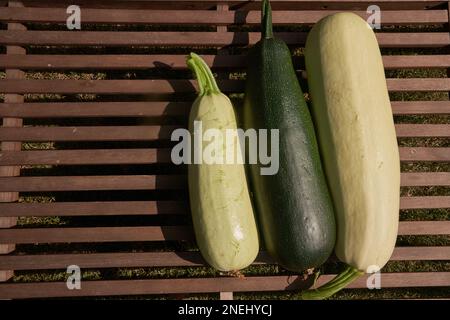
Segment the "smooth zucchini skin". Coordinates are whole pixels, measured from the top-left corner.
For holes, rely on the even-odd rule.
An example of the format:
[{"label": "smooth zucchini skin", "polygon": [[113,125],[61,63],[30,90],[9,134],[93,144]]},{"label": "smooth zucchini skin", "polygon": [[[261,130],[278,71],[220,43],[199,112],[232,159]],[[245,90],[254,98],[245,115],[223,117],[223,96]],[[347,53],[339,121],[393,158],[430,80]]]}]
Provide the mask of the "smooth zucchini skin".
[{"label": "smooth zucchini skin", "polygon": [[314,26],[309,35],[306,43],[305,56],[309,87],[312,98],[312,112],[316,124],[325,171],[331,188],[337,220],[337,233],[336,254],[339,259],[358,270],[366,272],[370,266],[383,267],[388,261],[393,251],[397,237],[400,195],[400,160],[393,118],[380,50],[374,33],[365,21],[353,13],[338,13],[324,18]]},{"label": "smooth zucchini skin", "polygon": [[279,129],[279,172],[274,175],[260,175],[260,164],[248,165],[257,218],[266,249],[284,268],[293,271],[300,271],[319,266],[330,256],[335,244],[335,224],[332,203],[322,169],[312,121],[292,64],[290,51],[284,42],[271,37],[264,37],[252,48],[249,55],[246,85],[242,119],[245,128],[266,129]]},{"label": "smooth zucchini skin", "polygon": [[[247,183],[244,165],[239,163],[227,164],[202,164],[188,164],[188,178],[190,205],[196,239],[200,252],[207,263],[216,269],[222,271],[236,271],[250,265],[256,257],[259,251],[259,242],[257,228]],[[192,52],[187,62],[196,73],[200,89],[199,95],[193,104],[189,117],[189,131],[194,137],[194,121],[201,121],[204,133],[209,129],[216,129],[224,133],[227,129],[237,130],[237,123],[233,106],[229,98],[220,91],[210,70],[201,58]],[[225,154],[230,150],[239,150],[238,140],[234,140],[231,144],[221,140],[219,149]]]}]

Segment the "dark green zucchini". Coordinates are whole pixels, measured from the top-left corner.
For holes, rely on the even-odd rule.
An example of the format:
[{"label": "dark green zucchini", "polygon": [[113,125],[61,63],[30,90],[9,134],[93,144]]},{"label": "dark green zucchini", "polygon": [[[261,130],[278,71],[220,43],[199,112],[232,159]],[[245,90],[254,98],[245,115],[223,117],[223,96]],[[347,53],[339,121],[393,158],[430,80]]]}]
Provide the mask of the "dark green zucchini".
[{"label": "dark green zucchini", "polygon": [[292,271],[300,271],[320,266],[330,255],[335,245],[335,221],[331,199],[322,168],[312,120],[300,86],[294,70],[289,49],[283,41],[273,37],[270,4],[264,0],[262,11],[262,39],[250,50],[242,119],[245,129],[279,129],[279,172],[274,175],[260,175],[261,164],[249,165],[249,178],[253,191],[254,203],[261,232],[267,251],[285,268]]}]

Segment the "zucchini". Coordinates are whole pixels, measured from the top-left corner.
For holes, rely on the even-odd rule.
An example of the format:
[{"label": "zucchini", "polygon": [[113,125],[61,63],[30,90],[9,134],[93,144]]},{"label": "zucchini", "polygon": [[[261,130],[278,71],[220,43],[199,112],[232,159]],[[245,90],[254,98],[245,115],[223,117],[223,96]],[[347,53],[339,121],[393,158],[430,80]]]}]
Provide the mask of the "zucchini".
[{"label": "zucchini", "polygon": [[[259,252],[259,243],[256,223],[249,194],[245,173],[244,164],[235,163],[213,164],[201,163],[188,165],[188,180],[191,212],[197,244],[204,259],[213,267],[221,271],[235,271],[246,267],[253,262]],[[209,68],[206,64],[198,55],[191,53],[187,61],[188,66],[195,72],[198,81],[200,92],[193,105],[189,117],[189,130],[192,137],[194,136],[194,121],[201,121],[203,132],[209,129],[216,129],[222,132],[228,129],[237,130],[237,125],[234,109],[228,97],[221,93]],[[229,151],[240,150],[239,139],[234,139],[232,144],[227,144],[225,140],[220,140],[220,147],[224,154]],[[206,144],[205,149],[210,145]],[[203,154],[204,150],[199,150]],[[194,155],[194,150],[190,153]]]},{"label": "zucchini", "polygon": [[263,1],[262,16],[262,38],[251,50],[249,54],[243,113],[243,124],[245,129],[279,129],[279,171],[273,175],[260,175],[261,163],[248,165],[249,175],[254,197],[255,210],[266,249],[284,268],[293,271],[301,271],[319,266],[326,261],[334,248],[335,240],[335,223],[331,199],[322,169],[312,121],[300,86],[294,70],[289,49],[283,41],[273,37],[270,5],[268,1]]},{"label": "zucchini", "polygon": [[316,299],[328,297],[365,272],[372,272],[383,267],[389,259],[394,249],[398,228],[400,192],[400,163],[396,135],[380,51],[375,35],[368,24],[358,16],[352,13],[337,13],[323,19],[313,27],[307,39],[305,54],[309,88],[312,100],[312,113],[317,129],[319,142],[326,175],[330,187],[335,208],[337,228],[336,256],[348,265],[345,271],[323,287],[303,294],[305,298]]}]

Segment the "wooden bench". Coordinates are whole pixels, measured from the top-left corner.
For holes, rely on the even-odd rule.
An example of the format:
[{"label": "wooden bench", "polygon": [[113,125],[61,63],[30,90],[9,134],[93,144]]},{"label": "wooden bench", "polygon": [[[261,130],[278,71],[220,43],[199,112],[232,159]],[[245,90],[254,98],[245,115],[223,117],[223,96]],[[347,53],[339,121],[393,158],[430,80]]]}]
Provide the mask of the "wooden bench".
[{"label": "wooden bench", "polygon": [[[3,24],[0,34],[0,67],[6,74],[0,81],[2,127],[0,131],[0,279],[0,299],[17,298],[217,293],[224,299],[233,298],[233,292],[266,292],[302,289],[312,283],[299,275],[292,275],[274,268],[257,271],[272,261],[262,252],[255,263],[256,267],[244,278],[222,276],[202,267],[204,263],[194,245],[188,208],[185,169],[170,164],[170,134],[174,127],[185,126],[187,114],[194,95],[195,83],[185,65],[185,55],[192,50],[202,54],[217,74],[221,88],[228,93],[242,93],[243,83],[240,74],[245,66],[245,48],[259,40],[260,1],[226,0],[118,1],[108,0],[88,1],[0,0],[0,20]],[[430,0],[380,0],[365,2],[346,0],[272,0],[273,18],[279,36],[292,46],[299,75],[304,67],[301,52],[309,26],[332,11],[351,10],[367,18],[366,9],[370,3],[381,6],[383,29],[377,32],[387,72],[403,165],[401,206],[402,212],[399,234],[402,238],[392,257],[392,261],[450,261],[450,223],[448,219],[450,175],[448,171],[450,158],[450,126],[448,122],[450,81],[445,74],[450,65],[449,2]],[[450,287],[449,269],[436,272],[411,271],[383,272],[382,288]],[[100,270],[100,274],[86,274],[80,290],[69,290],[66,285],[66,267],[77,264],[83,271]],[[74,2],[80,5],[82,30],[66,30],[67,6]],[[424,209],[442,209],[437,219],[421,218],[410,222],[409,215]],[[432,235],[440,237],[442,244],[408,245],[408,240]],[[39,282],[32,274],[52,271],[60,275]],[[155,270],[140,277],[138,272],[127,278],[119,270]],[[422,78],[409,78],[404,70],[430,71]],[[367,287],[364,277],[350,285],[349,290]],[[329,281],[333,274],[324,274],[318,284]],[[444,76],[433,76],[430,70],[444,71]],[[177,268],[163,271],[159,277],[156,271],[163,267]]]}]

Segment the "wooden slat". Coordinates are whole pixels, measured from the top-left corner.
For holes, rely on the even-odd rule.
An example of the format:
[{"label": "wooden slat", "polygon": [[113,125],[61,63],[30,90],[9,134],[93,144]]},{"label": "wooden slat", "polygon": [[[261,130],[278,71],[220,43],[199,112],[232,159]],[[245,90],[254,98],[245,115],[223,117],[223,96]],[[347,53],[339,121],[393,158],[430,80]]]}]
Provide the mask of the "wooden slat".
[{"label": "wooden slat", "polygon": [[[153,252],[127,253],[100,253],[78,254],[56,254],[34,255],[12,255],[3,257],[0,261],[0,269],[29,270],[52,269],[63,269],[70,265],[76,264],[81,268],[105,268],[128,267],[175,267],[198,266],[205,266],[206,263],[199,252]],[[391,258],[392,261],[424,260],[428,261],[435,260],[450,260],[450,247],[396,247]],[[276,263],[267,252],[260,252],[253,265]]]},{"label": "wooden slat", "polygon": [[450,221],[402,221],[399,225],[398,235],[450,235]]},{"label": "wooden slat", "polygon": [[[112,9],[88,9],[83,9],[83,23],[88,24],[96,23],[107,24],[190,24],[197,25],[201,24],[220,25],[240,24],[260,25],[260,11],[250,11],[246,12],[232,11],[221,13],[214,11],[192,10],[134,10]],[[0,13],[0,21],[9,22],[15,22],[66,23],[67,15],[65,8],[26,8],[22,9],[12,8],[5,8]],[[401,11],[384,11],[382,17],[382,24],[442,24],[448,22],[447,10],[403,10]],[[325,16],[342,11],[328,10],[315,11],[310,10],[301,12],[291,11],[273,11],[273,24],[313,24]],[[353,11],[366,20],[371,15],[364,11]]]},{"label": "wooden slat", "polygon": [[[11,268],[18,270],[60,269],[65,268],[69,265],[75,264],[82,268],[103,268],[126,267],[160,267],[201,266],[207,265],[199,252],[148,252],[144,253],[100,253],[78,254],[56,254],[4,256],[0,261],[0,269]],[[265,263],[271,260],[266,254],[257,259],[257,263]]]},{"label": "wooden slat", "polygon": [[450,172],[429,172],[425,173],[401,173],[401,186],[450,186]]},{"label": "wooden slat", "polygon": [[7,141],[116,141],[163,140],[170,139],[170,135],[176,127],[174,126],[91,126],[87,127],[35,127],[13,128],[0,128],[0,140]]},{"label": "wooden slat", "polygon": [[[97,201],[91,202],[64,202],[42,203],[0,203],[0,216],[10,217],[11,216],[101,216],[124,215],[144,215],[177,214],[186,214],[190,211],[188,202],[178,201]],[[431,196],[429,197],[402,197],[400,203],[400,209],[417,209],[450,208],[450,196]]]},{"label": "wooden slat", "polygon": [[450,125],[446,124],[430,124],[432,125],[426,124],[397,124],[395,125],[397,137],[450,137]]},{"label": "wooden slat", "polygon": [[431,196],[427,197],[401,197],[400,202],[400,209],[425,209],[446,208],[450,208],[450,196]]},{"label": "wooden slat", "polygon": [[450,161],[450,148],[438,148],[416,147],[403,147],[399,148],[400,156],[401,161],[432,161],[436,162],[443,161]]},{"label": "wooden slat", "polygon": [[[85,164],[90,165],[113,164],[141,164],[164,163],[170,163],[170,149],[94,149],[92,150],[63,150],[41,151],[10,151],[0,152],[0,165],[34,165],[38,164],[67,165],[76,165]],[[422,156],[427,156],[425,152]]]},{"label": "wooden slat", "polygon": [[407,115],[411,114],[413,115],[432,114],[450,114],[450,101],[391,101],[392,108],[394,115]]},{"label": "wooden slat", "polygon": [[[194,236],[191,227],[182,226],[156,227],[95,227],[73,228],[34,228],[12,229],[0,229],[0,243],[7,243],[12,241],[15,243],[63,243],[88,242],[111,242],[146,241],[193,240]],[[450,221],[417,221],[411,222],[407,221],[399,223],[398,235],[446,235],[450,234]]]},{"label": "wooden slat", "polygon": [[[44,118],[77,117],[148,117],[171,116],[187,116],[191,106],[191,102],[160,102],[151,101],[147,102],[86,102],[80,103],[76,102],[50,103],[20,103],[14,104],[4,103],[0,103],[0,117]],[[391,101],[392,107],[394,115],[421,114],[450,114],[450,101]]]},{"label": "wooden slat", "polygon": [[172,214],[185,214],[189,212],[189,203],[180,201],[93,201],[91,202],[67,202],[45,203],[0,203],[0,216],[98,216],[121,215],[149,215]]},{"label": "wooden slat", "polygon": [[[0,92],[7,93],[64,93],[68,94],[75,93],[122,94],[153,94],[158,93],[162,94],[183,93],[189,92],[194,93],[196,88],[196,81],[190,80],[22,80],[0,80]],[[219,82],[222,91],[243,91],[243,81],[224,80]]]},{"label": "wooden slat", "polygon": [[[190,80],[0,80],[0,92],[7,93],[63,93],[67,94],[82,93],[113,94],[163,94],[184,93],[189,92],[194,93],[197,85],[196,81]],[[389,90],[398,92],[411,91],[450,91],[450,78],[410,78],[408,79],[387,79],[387,85]],[[223,92],[242,92],[244,88],[244,81],[236,80],[219,80],[219,86]]]},{"label": "wooden slat", "polygon": [[[185,175],[119,175],[115,176],[60,176],[26,177],[0,177],[0,191],[6,192],[13,191],[25,192],[42,191],[74,191],[97,190],[148,190],[173,189],[178,190],[187,188]],[[401,186],[450,186],[450,173],[444,172],[432,172],[428,173],[401,173]]]},{"label": "wooden slat", "polygon": [[120,175],[118,176],[79,176],[25,177],[0,177],[0,191],[72,191],[76,190],[80,191],[93,190],[149,190],[186,189],[186,176],[182,175]]},{"label": "wooden slat", "polygon": [[390,259],[390,260],[395,261],[422,260],[420,261],[433,260],[450,260],[450,247],[443,246],[439,247],[431,247],[396,247]]},{"label": "wooden slat", "polygon": [[[0,165],[41,165],[45,164],[52,165],[89,165],[112,164],[140,164],[163,163],[171,163],[170,156],[170,149],[103,149],[81,150],[21,151],[8,151],[0,152]],[[417,161],[432,161],[436,162],[443,161],[450,161],[450,148],[427,148],[423,147],[407,148],[403,147],[399,149],[401,161],[406,161],[410,162]]]},{"label": "wooden slat", "polygon": [[[136,32],[80,31],[76,32],[66,31],[8,31],[0,30],[0,44],[9,45],[54,45],[75,46],[79,45],[86,46],[149,46],[153,45],[162,46],[188,46],[193,45],[198,46],[202,45],[219,47],[222,46],[255,44],[260,38],[260,33],[256,32],[194,32],[190,31],[174,32]],[[443,32],[438,32],[416,33],[411,32],[409,33],[377,33],[377,38],[381,47],[442,47],[450,44],[450,34]],[[275,37],[282,39],[288,44],[293,45],[304,45],[306,40],[307,33],[303,32],[281,32],[275,34]]]},{"label": "wooden slat", "polygon": [[[24,57],[17,55],[0,55],[0,68],[46,69],[136,69],[145,69],[164,66],[175,69],[187,69],[185,55],[116,55],[108,54],[110,55],[28,55]],[[450,55],[399,55],[395,56],[383,56],[383,61],[385,69],[410,68],[443,68],[450,67]],[[202,55],[202,57],[211,68],[246,68],[246,56],[242,55]],[[295,56],[293,58],[294,66],[304,68],[304,62],[302,58]]]},{"label": "wooden slat", "polygon": [[[0,140],[5,141],[134,141],[165,140],[170,139],[171,134],[177,126],[102,126],[70,127],[35,127],[13,128],[0,128]],[[450,137],[450,125],[442,124],[396,124],[397,137]]]},{"label": "wooden slat", "polygon": [[[311,281],[306,281],[300,276],[269,276],[265,277],[255,277],[235,278],[231,277],[211,278],[167,279],[121,280],[84,281],[81,290],[68,290],[65,282],[29,283],[9,283],[0,285],[0,299],[42,298],[47,297],[95,296],[134,295],[176,293],[231,292],[238,292],[296,290],[304,289],[311,285]],[[411,272],[407,273],[383,273],[383,288],[411,287],[444,287],[450,285],[450,272]],[[367,288],[367,276],[362,276],[350,284],[346,288]],[[315,285],[320,286],[332,279],[336,275],[322,275],[317,281]]]},{"label": "wooden slat", "polygon": [[178,102],[144,101],[142,102],[87,102],[79,103],[75,102],[61,103],[42,103],[0,104],[0,117],[11,116],[20,116],[24,118],[40,118],[79,117],[150,117],[173,116],[186,116],[190,109],[192,102]]},{"label": "wooden slat", "polygon": [[192,228],[183,226],[147,226],[145,227],[96,227],[74,228],[46,228],[4,229],[0,229],[0,243],[10,242],[21,243],[64,243],[87,242],[118,242],[143,241],[194,240]]},{"label": "wooden slat", "polygon": [[450,55],[387,55],[383,55],[383,64],[386,69],[409,68],[444,68],[450,66]]},{"label": "wooden slat", "polygon": [[[0,176],[20,176],[20,167],[16,166],[0,166]],[[23,119],[15,117],[6,117],[2,119],[2,127],[22,127],[23,123]],[[6,69],[5,71],[6,79],[21,79],[25,78],[25,74],[22,70],[16,69]],[[3,151],[19,151],[21,148],[21,142],[1,142],[0,149]],[[4,97],[4,102],[13,104],[16,103],[24,103],[24,96],[16,94],[6,94]],[[0,228],[9,228],[15,226],[17,221],[17,217],[5,217],[0,219]],[[18,193],[0,193],[0,202],[13,202],[17,201],[19,197]],[[25,48],[14,46],[6,46],[6,54],[25,55],[26,51]],[[0,246],[0,254],[5,254],[11,252],[15,249],[15,244],[10,242]],[[14,270],[0,270],[0,281],[5,281],[13,276]],[[26,30],[26,28],[23,24],[15,23],[8,23],[7,28],[9,31],[14,30]],[[12,0],[7,2],[5,5],[12,7],[20,7],[24,5],[21,2]]]},{"label": "wooden slat", "polygon": [[[84,8],[128,9],[177,10],[214,10],[219,3],[228,5],[232,10],[260,10],[261,6],[260,0],[249,1],[247,0],[226,0],[222,1],[214,0],[179,0],[175,1],[159,0],[136,0],[120,1],[96,0],[93,4],[92,0],[78,0],[77,4]],[[371,4],[376,4],[380,6],[382,10],[407,10],[416,9],[421,10],[444,6],[447,1],[423,0],[399,0],[395,1],[389,0],[366,1],[344,0],[339,1],[329,0],[273,0],[271,3],[273,10],[322,10],[325,8],[332,10],[340,10],[344,9],[351,10],[365,10]],[[38,0],[26,0],[27,7],[67,7],[69,2],[64,1]]]},{"label": "wooden slat", "polygon": [[413,79],[407,78],[409,79],[386,79],[389,90],[398,92],[409,91],[450,91],[450,78],[417,78]]}]

